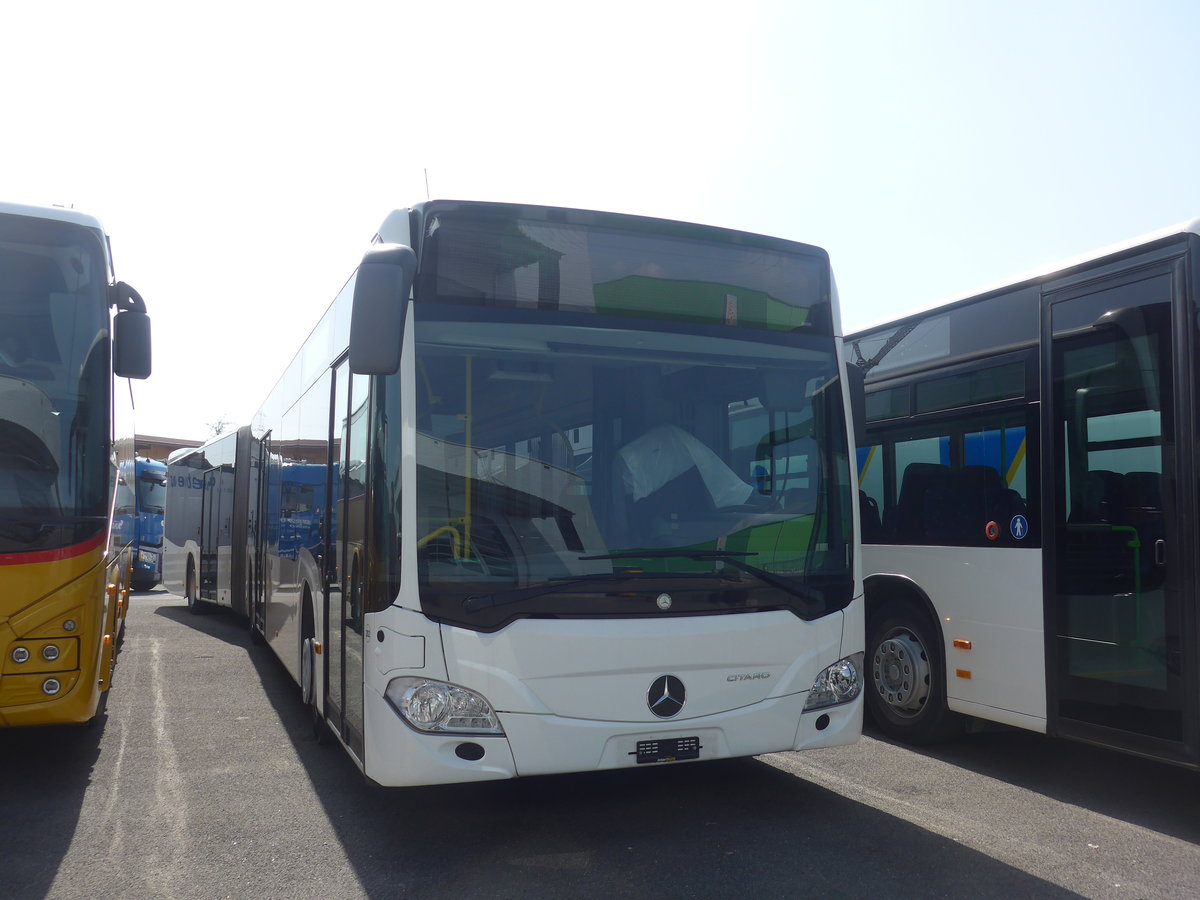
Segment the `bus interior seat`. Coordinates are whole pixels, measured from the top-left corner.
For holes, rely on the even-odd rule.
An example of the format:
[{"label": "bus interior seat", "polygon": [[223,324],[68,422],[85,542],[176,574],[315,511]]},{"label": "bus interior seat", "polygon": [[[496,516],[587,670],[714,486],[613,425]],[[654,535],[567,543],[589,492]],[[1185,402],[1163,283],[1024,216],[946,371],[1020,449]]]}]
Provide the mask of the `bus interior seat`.
[{"label": "bus interior seat", "polygon": [[917,462],[908,464],[905,470],[894,515],[892,519],[892,535],[902,543],[917,543],[937,536],[940,530],[939,521],[945,518],[945,507],[949,499],[950,470],[947,465]]},{"label": "bus interior seat", "polygon": [[953,472],[951,492],[953,496],[954,508],[951,517],[956,537],[972,543],[986,539],[986,529],[989,523],[994,522],[1001,526],[999,534],[1005,534],[1009,524],[1016,515],[1024,515],[1027,510],[1024,502],[1019,493],[1007,487],[998,471],[989,465],[967,465]]},{"label": "bus interior seat", "polygon": [[878,504],[875,499],[860,489],[859,494],[860,519],[861,527],[861,536],[864,541],[874,542],[882,539],[884,532],[882,521]]},{"label": "bus interior seat", "polygon": [[1070,524],[1120,524],[1124,522],[1123,477],[1115,472],[1107,470],[1094,470],[1086,473],[1070,514],[1069,519]]},{"label": "bus interior seat", "polygon": [[1160,474],[1152,472],[1128,472],[1123,477],[1122,482],[1124,506],[1128,510],[1154,510],[1161,511],[1163,507],[1161,486],[1162,478]]},{"label": "bus interior seat", "polygon": [[698,469],[693,466],[638,501],[626,494],[627,521],[630,535],[644,546],[679,546],[710,539],[710,522],[717,511]]}]

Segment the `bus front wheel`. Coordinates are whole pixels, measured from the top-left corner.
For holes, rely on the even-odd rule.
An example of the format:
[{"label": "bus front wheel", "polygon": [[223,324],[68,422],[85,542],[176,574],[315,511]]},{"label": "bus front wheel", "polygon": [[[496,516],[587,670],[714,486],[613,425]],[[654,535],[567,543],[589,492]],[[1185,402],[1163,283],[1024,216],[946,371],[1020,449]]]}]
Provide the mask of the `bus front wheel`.
[{"label": "bus front wheel", "polygon": [[952,737],[962,731],[962,718],[948,709],[946,701],[945,669],[937,631],[926,616],[908,604],[892,604],[884,607],[868,626],[868,670],[866,704],[874,722],[887,736],[906,743],[919,745],[932,743]]}]

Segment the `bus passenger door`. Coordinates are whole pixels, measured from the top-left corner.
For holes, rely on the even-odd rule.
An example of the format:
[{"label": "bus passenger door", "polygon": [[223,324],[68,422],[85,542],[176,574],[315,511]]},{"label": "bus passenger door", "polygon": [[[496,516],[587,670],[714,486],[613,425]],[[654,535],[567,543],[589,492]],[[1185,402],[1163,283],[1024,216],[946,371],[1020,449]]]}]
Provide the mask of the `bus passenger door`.
[{"label": "bus passenger door", "polygon": [[1048,724],[1051,732],[1163,757],[1182,757],[1192,724],[1184,721],[1182,601],[1191,554],[1180,528],[1183,487],[1176,450],[1177,418],[1173,322],[1184,270],[1169,261],[1047,296],[1051,351],[1044,496],[1055,528],[1047,544],[1046,604]]},{"label": "bus passenger door", "polygon": [[368,377],[350,374],[348,363],[344,361],[335,369],[331,428],[334,466],[333,570],[329,593],[329,682],[331,695],[336,693],[338,717],[333,722],[352,751],[361,759],[363,754],[363,668],[364,650],[363,617],[367,484],[365,471],[368,418]]},{"label": "bus passenger door", "polygon": [[223,587],[228,589],[231,536],[232,494],[233,473],[230,466],[222,465],[209,470],[203,476],[204,490],[202,504],[202,519],[199,578],[199,596],[206,601],[217,602],[220,598],[219,590]]}]

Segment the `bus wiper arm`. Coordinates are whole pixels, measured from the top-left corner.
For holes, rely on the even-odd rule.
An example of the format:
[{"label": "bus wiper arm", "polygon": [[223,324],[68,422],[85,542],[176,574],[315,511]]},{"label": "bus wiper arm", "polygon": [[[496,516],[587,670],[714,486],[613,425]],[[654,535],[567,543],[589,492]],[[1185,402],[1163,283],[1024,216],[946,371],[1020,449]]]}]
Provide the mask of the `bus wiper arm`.
[{"label": "bus wiper arm", "polygon": [[550,582],[519,589],[468,596],[464,601],[464,609],[468,612],[477,612],[484,609],[522,601],[580,584],[600,582],[625,581],[630,577],[625,574],[598,573],[590,575],[554,580]]},{"label": "bus wiper arm", "polygon": [[654,550],[627,551],[611,554],[580,557],[581,560],[650,559],[663,559],[678,558],[700,561],[710,560],[723,562],[806,602],[813,613],[820,613],[825,607],[825,599],[821,593],[790,577],[773,573],[745,562],[743,557],[759,555],[753,552],[710,550],[666,549]]}]

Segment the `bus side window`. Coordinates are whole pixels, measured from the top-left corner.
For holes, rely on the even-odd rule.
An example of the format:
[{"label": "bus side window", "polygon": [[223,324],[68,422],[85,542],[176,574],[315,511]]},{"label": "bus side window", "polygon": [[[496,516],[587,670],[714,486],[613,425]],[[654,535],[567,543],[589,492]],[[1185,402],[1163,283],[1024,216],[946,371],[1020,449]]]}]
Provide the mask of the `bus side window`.
[{"label": "bus side window", "polygon": [[[862,494],[863,540],[879,542],[958,546],[1030,546],[1036,544],[1036,519],[1027,495],[1026,452],[1026,429],[1023,415],[953,423],[926,436],[889,440],[859,450],[859,484]],[[882,509],[882,529],[877,536],[871,536],[871,499]]]},{"label": "bus side window", "polygon": [[883,463],[883,447],[877,444],[857,448],[859,500],[862,540],[869,542],[878,542],[884,539],[882,512],[885,505]]}]

